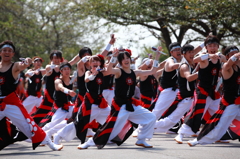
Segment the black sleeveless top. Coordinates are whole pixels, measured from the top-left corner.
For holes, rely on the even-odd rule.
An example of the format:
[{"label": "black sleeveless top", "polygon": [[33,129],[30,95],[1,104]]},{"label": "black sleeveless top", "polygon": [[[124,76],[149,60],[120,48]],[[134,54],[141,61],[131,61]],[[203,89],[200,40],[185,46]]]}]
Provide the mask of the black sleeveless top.
[{"label": "black sleeveless top", "polygon": [[[77,87],[79,91],[79,94],[85,95],[86,91],[87,92],[85,84],[85,73],[80,77],[78,75],[77,78]],[[85,72],[87,71],[88,70],[85,66]]]},{"label": "black sleeveless top", "polygon": [[224,99],[230,104],[234,104],[235,99],[240,96],[240,70],[238,67],[238,71],[236,71],[233,69],[234,70],[233,74],[229,79],[225,80],[223,78],[223,91]]},{"label": "black sleeveless top", "polygon": [[48,92],[51,98],[52,97],[53,99],[53,94],[55,90],[55,87],[54,82],[58,77],[59,79],[60,73],[61,72],[56,72],[53,68],[52,72],[53,71],[51,75],[50,76],[46,76],[46,89]]},{"label": "black sleeveless top", "polygon": [[146,79],[147,80],[141,81],[140,82],[140,92],[141,94],[152,98],[156,97],[158,85],[158,83],[156,79],[153,75],[149,75]]},{"label": "black sleeveless top", "polygon": [[133,70],[132,69],[130,74],[126,73],[122,68],[121,71],[121,76],[119,78],[115,79],[115,96],[116,98],[127,99],[132,98],[133,94],[134,95],[136,83],[136,76]]},{"label": "black sleeveless top", "polygon": [[113,86],[114,75],[113,74],[109,74],[111,75],[104,76],[103,89],[111,89]]},{"label": "black sleeveless top", "polygon": [[90,81],[86,83],[85,82],[86,86],[87,92],[91,94],[93,96],[91,97],[96,97],[101,94],[102,94],[103,88],[103,78],[104,80],[102,72],[99,72],[94,79],[95,80]]},{"label": "black sleeveless top", "polygon": [[[178,73],[178,83],[180,94],[182,98],[192,97],[194,95],[195,85],[196,81],[195,80],[190,82],[187,81],[187,79],[180,76],[180,70]],[[187,82],[189,85],[190,90],[187,89]],[[193,70],[191,67],[191,72],[191,74]],[[190,67],[189,65],[188,65],[187,63],[188,67]]]},{"label": "black sleeveless top", "polygon": [[216,86],[218,78],[220,68],[221,68],[220,60],[217,60],[219,61],[215,64],[212,63],[212,61],[209,61],[209,63],[207,67],[202,69],[202,68],[199,69],[198,76],[199,82],[199,86],[206,89],[212,89]]},{"label": "black sleeveless top", "polygon": [[40,92],[42,85],[42,80],[41,82],[42,76],[42,74],[40,70],[38,75],[36,74],[34,74],[31,78],[30,76],[30,80],[33,82],[30,83],[28,79],[28,84],[27,91],[28,95],[37,96],[37,92]]},{"label": "black sleeveless top", "polygon": [[[65,104],[69,102],[70,102],[72,97],[70,95],[63,93],[65,92],[55,90],[53,96],[54,101],[57,105],[59,107],[63,107],[64,105]],[[64,87],[70,90],[72,90],[72,88],[73,84],[66,85],[63,80],[61,80]]]},{"label": "black sleeveless top", "polygon": [[17,86],[18,84],[14,78],[12,74],[12,70],[14,63],[12,63],[11,67],[5,72],[0,72],[0,96],[6,96],[15,91],[16,91]]}]

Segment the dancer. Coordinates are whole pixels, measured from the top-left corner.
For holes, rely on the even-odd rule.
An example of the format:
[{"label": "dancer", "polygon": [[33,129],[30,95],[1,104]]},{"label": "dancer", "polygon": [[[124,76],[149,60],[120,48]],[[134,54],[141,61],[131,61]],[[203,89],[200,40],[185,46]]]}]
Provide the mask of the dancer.
[{"label": "dancer", "polygon": [[226,132],[233,120],[239,118],[240,116],[240,95],[239,91],[240,81],[240,56],[239,49],[235,46],[230,46],[226,48],[225,53],[228,58],[229,58],[227,62],[223,65],[222,71],[223,81],[223,97],[221,101],[221,105],[218,111],[216,111],[214,115],[208,120],[200,132],[198,136],[198,137],[193,140],[188,141],[189,146],[194,146],[198,144],[204,145],[205,144],[209,144],[221,139],[221,138]]},{"label": "dancer", "polygon": [[193,99],[195,87],[195,81],[198,77],[198,73],[197,72],[192,74],[194,67],[193,59],[195,54],[193,45],[187,44],[181,48],[181,52],[183,55],[182,61],[178,71],[178,81],[179,91],[174,102],[171,105],[167,111],[163,114],[161,119],[156,122],[155,127],[156,128],[155,132],[166,132],[175,125],[190,108],[190,107],[193,103]]},{"label": "dancer", "polygon": [[59,68],[61,74],[60,78],[56,79],[54,82],[55,86],[55,90],[53,95],[54,101],[54,110],[55,108],[56,112],[51,112],[54,113],[50,122],[45,125],[42,129],[45,131],[47,131],[53,127],[57,124],[61,122],[67,118],[70,118],[72,114],[73,109],[73,105],[71,102],[71,98],[75,96],[76,94],[72,89],[72,83],[70,83],[71,79],[70,76],[71,70],[71,66],[69,63],[65,63],[65,62],[61,64]]},{"label": "dancer", "polygon": [[[130,69],[131,59],[131,55],[126,51],[120,52],[118,56],[118,50],[114,49],[114,53],[110,63],[106,70],[115,75],[115,96],[113,102],[112,101],[111,113],[107,120],[103,126],[99,128],[95,135],[83,144],[78,146],[78,149],[85,149],[91,146],[96,145],[100,149],[104,147],[108,142],[114,142],[120,145],[131,135],[133,130],[130,122],[141,124],[141,128],[136,145],[145,147],[146,148],[152,148],[152,146],[146,143],[145,138],[151,138],[153,134],[153,130],[155,121],[156,120],[155,115],[148,110],[140,106],[140,102],[137,100],[132,98],[134,91],[136,83],[136,76],[139,76],[141,74],[146,76],[154,73],[158,65],[158,60],[160,53],[157,54],[155,60],[153,64],[153,69],[149,70],[136,70],[134,71]],[[122,68],[112,68],[112,65],[116,63],[117,59]]]},{"label": "dancer", "polygon": [[206,112],[207,111],[212,115],[217,111],[219,106],[220,100],[220,95],[215,92],[216,87],[219,74],[219,71],[221,67],[221,62],[223,62],[227,59],[225,59],[224,55],[222,55],[217,53],[219,46],[219,41],[217,37],[213,35],[209,35],[206,39],[205,42],[205,46],[207,50],[207,53],[200,54],[200,55],[194,58],[194,62],[196,63],[200,63],[200,67],[198,75],[199,83],[197,89],[197,99],[196,104],[191,111],[184,120],[184,124],[181,127],[178,132],[178,136],[175,137],[175,140],[179,143],[181,143],[184,136],[188,136],[195,135],[199,130],[201,124],[202,118]]},{"label": "dancer", "polygon": [[[32,116],[34,120],[37,124],[40,124],[40,121],[52,110],[53,106],[53,101],[54,103],[53,97],[54,89],[55,91],[54,84],[54,80],[58,78],[59,78],[60,74],[59,67],[60,64],[63,60],[62,56],[62,52],[58,50],[54,50],[50,55],[51,64],[46,66],[46,76],[45,74],[46,80],[46,84],[44,92],[44,96],[42,102],[36,111],[36,112],[33,113]],[[41,124],[41,127],[45,125]]]},{"label": "dancer", "polygon": [[27,93],[27,97],[23,102],[24,107],[25,107],[29,114],[33,109],[34,107],[38,108],[40,106],[42,99],[41,90],[42,92],[42,77],[46,72],[46,70],[45,69],[41,69],[43,60],[39,57],[36,56],[32,58],[33,64],[33,68],[29,69],[25,74],[28,80]]},{"label": "dancer", "polygon": [[77,130],[77,135],[81,142],[82,143],[86,142],[85,141],[89,125],[94,119],[101,124],[103,124],[106,120],[106,119],[110,112],[110,108],[105,100],[102,95],[103,87],[103,76],[104,76],[108,75],[106,71],[101,71],[97,69],[103,69],[104,59],[101,63],[101,58],[104,58],[100,55],[94,55],[90,57],[89,61],[91,69],[85,72],[85,84],[87,92],[86,93],[84,97],[84,102],[82,103],[80,111],[78,115],[78,119],[77,124],[75,129],[74,123],[71,123],[59,131],[58,131],[56,135],[54,135],[54,143],[59,144],[59,140],[61,139],[65,139],[67,141],[71,140],[76,136],[76,132]]},{"label": "dancer", "polygon": [[[32,62],[31,58],[27,58],[22,62],[11,62],[12,59],[15,53],[15,47],[11,41],[5,41],[0,44],[0,54],[1,58],[0,65],[0,77],[1,81],[0,90],[1,107],[0,112],[0,121],[5,117],[9,118],[11,121],[23,134],[32,139],[32,145],[34,150],[39,144],[43,142],[47,144],[50,148],[54,150],[58,150],[62,149],[63,145],[57,145],[53,144],[46,134],[34,121],[30,116],[22,104],[20,100],[15,91],[16,91],[17,84],[19,73],[28,67],[29,67]],[[1,127],[1,131],[8,131],[6,127]]]}]

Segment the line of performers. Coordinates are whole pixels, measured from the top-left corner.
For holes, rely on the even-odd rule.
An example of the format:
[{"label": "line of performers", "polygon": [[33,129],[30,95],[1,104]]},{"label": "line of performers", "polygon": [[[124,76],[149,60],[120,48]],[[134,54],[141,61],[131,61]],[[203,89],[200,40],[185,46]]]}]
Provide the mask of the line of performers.
[{"label": "line of performers", "polygon": [[[215,142],[228,142],[239,138],[240,132],[240,57],[239,49],[235,46],[227,46],[223,53],[218,52],[220,43],[217,37],[210,34],[201,45],[196,48],[189,44],[182,46],[176,42],[169,45],[170,57],[159,63],[159,57],[163,54],[161,46],[157,48],[155,59],[149,58],[143,59],[141,64],[138,68],[132,67],[135,59],[131,58],[131,50],[120,48],[110,50],[116,39],[112,34],[108,46],[100,53],[94,56],[90,48],[84,46],[75,57],[69,61],[64,60],[61,51],[55,49],[50,55],[51,62],[43,70],[41,57],[23,58],[18,62],[12,62],[15,52],[15,45],[10,41],[0,42],[0,54],[1,58],[0,65],[0,150],[13,143],[19,141],[31,142],[34,149],[41,144],[47,145],[53,150],[59,150],[63,149],[62,140],[69,141],[76,137],[81,141],[77,149],[86,149],[91,146],[96,146],[99,150],[107,144],[115,144],[119,146],[127,140],[130,135],[137,137],[136,145],[146,148],[154,147],[146,141],[152,138],[154,133],[161,132],[176,133],[174,140],[181,145],[184,137],[196,136],[196,138],[187,142],[191,147],[200,144],[209,144]],[[21,81],[20,73],[32,64],[33,67],[24,74],[27,82],[26,97],[22,100],[19,92]],[[71,76],[73,64],[77,64],[77,68]],[[73,84],[77,83],[78,92],[74,91]],[[140,90],[140,95],[136,97],[136,90]],[[199,53],[205,46],[206,52]],[[74,104],[71,100],[76,97]]]}]

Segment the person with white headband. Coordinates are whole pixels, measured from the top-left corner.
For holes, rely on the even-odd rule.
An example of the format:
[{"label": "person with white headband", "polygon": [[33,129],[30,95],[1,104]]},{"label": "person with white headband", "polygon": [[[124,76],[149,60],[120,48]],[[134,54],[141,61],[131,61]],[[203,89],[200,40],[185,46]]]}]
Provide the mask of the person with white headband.
[{"label": "person with white headband", "polygon": [[[230,46],[225,49],[224,53],[229,60],[224,64],[222,68],[223,84],[223,94],[220,107],[214,114],[206,123],[201,130],[197,138],[193,140],[188,141],[189,146],[194,146],[198,144],[204,145],[206,144],[210,144],[216,141],[224,139],[239,139],[239,128],[240,108],[239,106],[240,104],[240,56],[239,49],[235,46]],[[226,138],[227,135],[230,138]]]},{"label": "person with white headband", "polygon": [[181,143],[184,136],[198,135],[196,134],[199,130],[200,126],[206,122],[218,109],[220,101],[220,94],[217,92],[215,90],[221,67],[221,62],[224,62],[226,59],[224,55],[217,53],[219,48],[219,41],[217,37],[213,35],[209,35],[205,40],[205,46],[207,50],[207,53],[203,53],[198,56],[194,58],[194,63],[199,63],[199,67],[198,76],[199,82],[197,88],[197,97],[196,104],[187,115],[184,120],[184,123],[178,131],[178,136],[175,137],[175,140],[179,143]]},{"label": "person with white headband", "polygon": [[[194,53],[194,46],[190,45],[191,44],[186,44],[181,48],[181,52],[183,56],[181,61],[181,65],[179,66],[178,73],[177,78],[178,76],[177,83],[178,81],[179,92],[178,92],[174,102],[171,105],[164,113],[161,117],[161,119],[156,122],[155,127],[155,132],[166,132],[179,122],[186,112],[189,111],[190,107],[193,103],[194,99],[194,95],[196,79],[198,78],[198,74],[193,72],[195,66],[193,62],[193,58],[196,53],[195,51]],[[179,129],[180,125],[178,125]]]},{"label": "person with white headband", "polygon": [[[37,124],[40,124],[41,120],[52,110],[53,106],[53,102],[54,102],[53,98],[53,94],[55,89],[54,85],[54,81],[55,79],[60,77],[60,74],[59,67],[62,61],[63,61],[62,52],[58,50],[55,50],[51,52],[50,56],[51,64],[47,65],[46,64],[45,70],[46,68],[46,74],[44,75],[45,79],[45,87],[44,94],[42,102],[36,111],[36,112],[33,113],[32,116]],[[41,123],[41,127],[43,127],[46,123],[45,121],[42,125]]]},{"label": "person with white headband", "polygon": [[[120,51],[120,53],[117,49],[113,49],[113,56],[106,70],[115,75],[115,95],[111,108],[111,113],[104,125],[99,128],[93,138],[89,138],[88,141],[77,147],[80,149],[86,149],[90,146],[97,146],[99,150],[104,147],[108,142],[113,142],[120,146],[129,136],[133,131],[133,127],[130,122],[142,125],[138,135],[136,145],[141,146],[145,148],[152,148],[153,146],[145,142],[146,138],[152,138],[154,126],[156,119],[155,115],[148,110],[142,107],[141,106],[139,101],[133,98],[136,81],[136,77],[140,75],[144,75],[146,76],[152,74],[157,70],[160,53],[157,54],[153,63],[153,68],[150,70],[134,70],[134,71],[130,69],[131,61],[131,56],[129,52],[125,51]],[[115,68],[111,67],[116,63],[117,59],[122,68]]]},{"label": "person with white headband", "polygon": [[[61,145],[57,145],[53,144],[49,137],[46,134],[34,121],[28,113],[15,92],[17,84],[17,80],[20,72],[30,66],[32,62],[31,58],[25,58],[23,62],[13,62],[11,61],[15,53],[15,47],[11,41],[5,41],[0,44],[0,54],[1,58],[0,65],[0,98],[1,102],[0,107],[0,121],[5,117],[11,120],[8,125],[11,124],[15,125],[24,135],[32,140],[32,145],[33,149],[43,142],[49,146],[53,150],[61,150],[63,146]],[[6,146],[13,143],[14,140],[8,141],[3,141],[7,138],[1,136],[1,146],[4,145],[3,147],[0,147],[2,149]],[[6,127],[1,127],[1,132],[6,131],[12,131],[10,126]],[[17,138],[18,133],[17,135],[13,138]]]},{"label": "person with white headband", "polygon": [[43,60],[40,57],[36,56],[32,58],[33,64],[33,68],[29,69],[25,74],[28,80],[26,81],[28,82],[27,89],[27,97],[23,102],[24,107],[25,107],[29,114],[31,114],[32,110],[34,113],[36,110],[40,105],[42,101],[42,97],[41,93],[42,89],[42,77],[46,72],[46,70],[45,69],[41,69]]},{"label": "person with white headband", "polygon": [[53,96],[54,101],[53,106],[55,110],[51,112],[52,117],[50,122],[45,125],[42,129],[47,132],[48,131],[53,128],[54,128],[54,126],[58,124],[64,120],[70,118],[72,114],[73,108],[73,103],[71,102],[71,98],[75,96],[76,94],[72,89],[72,83],[70,83],[71,79],[70,74],[71,76],[71,65],[68,63],[64,62],[60,65],[59,69],[61,74],[60,78],[59,78],[54,81],[55,90]]}]

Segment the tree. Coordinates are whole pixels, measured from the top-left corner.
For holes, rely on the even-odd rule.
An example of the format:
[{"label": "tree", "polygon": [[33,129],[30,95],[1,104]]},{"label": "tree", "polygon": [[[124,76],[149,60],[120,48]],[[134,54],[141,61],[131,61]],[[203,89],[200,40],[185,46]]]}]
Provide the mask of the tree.
[{"label": "tree", "polygon": [[83,46],[87,46],[91,48],[94,54],[100,52],[103,45],[103,39],[110,36],[104,32],[108,32],[108,25],[105,30],[101,30],[101,34],[99,34],[99,26],[106,24],[98,21],[98,19],[91,19],[88,17],[82,16],[81,12],[75,10],[75,8],[70,1],[61,0],[57,1],[51,0],[24,0],[18,1],[12,0],[6,2],[0,1],[0,8],[1,13],[0,20],[0,41],[8,40],[12,40],[16,46],[16,61],[20,57],[24,57],[28,56],[30,57],[38,55],[42,57],[45,62],[44,64],[48,63],[49,59],[49,55],[52,50],[59,50],[63,51],[63,56],[68,60],[75,56]]},{"label": "tree", "polygon": [[[202,41],[211,32],[219,38],[224,43],[229,40],[234,40],[240,36],[240,28],[238,24],[240,10],[238,1],[234,0],[229,1],[225,0],[214,0],[210,1],[206,0],[136,0],[129,1],[125,0],[90,0],[80,1],[74,0],[76,7],[81,7],[84,11],[86,15],[93,15],[121,25],[131,25],[138,24],[147,27],[152,34],[168,46],[172,41],[171,36],[175,37],[176,41],[182,43],[183,39],[186,39],[188,43],[194,41]],[[193,31],[194,36],[189,34],[189,30]]]}]

